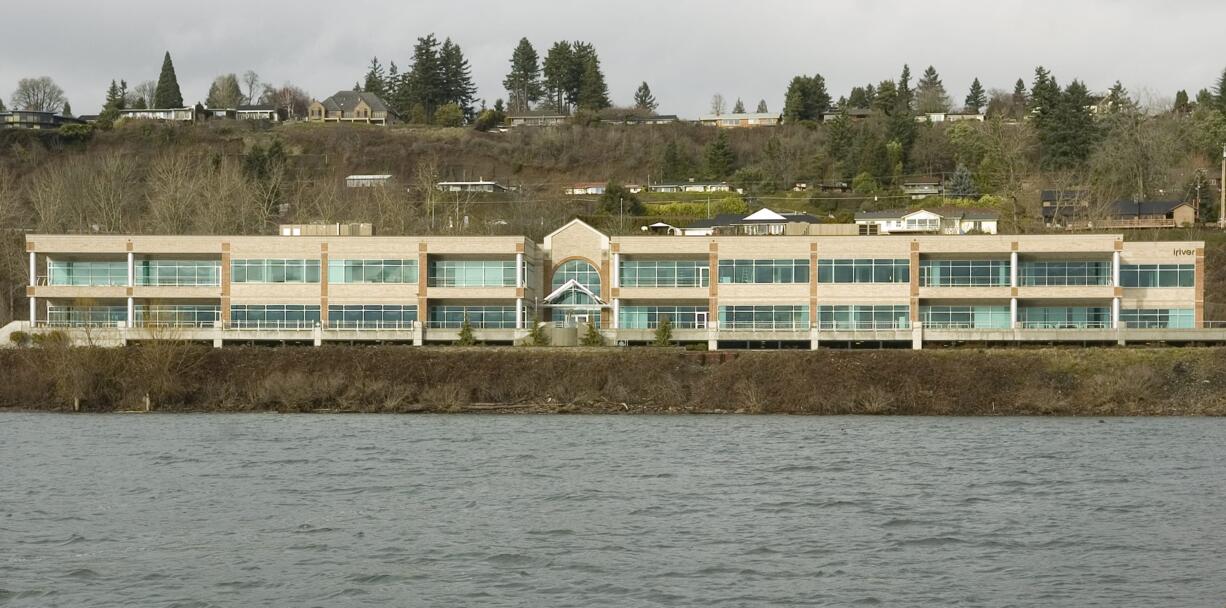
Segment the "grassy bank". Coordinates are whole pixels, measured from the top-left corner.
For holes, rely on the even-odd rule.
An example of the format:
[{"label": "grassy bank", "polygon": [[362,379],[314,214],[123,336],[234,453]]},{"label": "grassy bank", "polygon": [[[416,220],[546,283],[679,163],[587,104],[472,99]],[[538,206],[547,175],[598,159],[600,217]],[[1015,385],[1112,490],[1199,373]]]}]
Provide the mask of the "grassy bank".
[{"label": "grassy bank", "polygon": [[48,348],[0,350],[0,409],[71,411],[75,401],[83,412],[144,409],[146,395],[154,411],[276,411],[451,412],[470,411],[607,413],[724,412],[821,414],[992,415],[1226,415],[1226,349],[1122,349],[746,352],[720,365],[699,355],[668,349],[585,349],[353,347],[219,349],[165,344],[122,349]]}]

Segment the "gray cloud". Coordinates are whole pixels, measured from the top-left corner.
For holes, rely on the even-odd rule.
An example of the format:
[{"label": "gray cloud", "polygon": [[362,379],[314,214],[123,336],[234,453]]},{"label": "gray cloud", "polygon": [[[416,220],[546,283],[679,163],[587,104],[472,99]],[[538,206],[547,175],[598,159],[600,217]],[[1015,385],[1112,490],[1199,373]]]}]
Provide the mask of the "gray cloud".
[{"label": "gray cloud", "polygon": [[320,99],[359,80],[371,56],[406,66],[414,38],[429,32],[458,41],[471,61],[480,96],[490,101],[506,95],[501,86],[510,52],[520,37],[527,36],[542,54],[554,39],[583,39],[596,44],[615,103],[627,104],[640,80],[650,84],[664,111],[692,117],[705,112],[712,93],[721,92],[730,102],[740,96],[750,107],[763,97],[773,110],[780,108],[786,84],[795,73],[822,73],[835,97],[856,85],[896,77],[904,61],[917,76],[929,63],[936,66],[953,97],[960,101],[971,79],[978,76],[987,88],[1009,88],[1019,76],[1029,81],[1035,64],[1049,67],[1062,83],[1081,77],[1093,90],[1104,90],[1117,78],[1133,91],[1163,97],[1212,85],[1226,65],[1219,25],[1226,21],[1226,4],[1216,0],[1181,0],[1161,3],[1144,0],[1008,0],[996,2],[871,0],[838,3],[771,0],[723,5],[695,0],[549,1],[544,0],[448,2],[370,0],[342,3],[301,0],[296,2],[220,0],[191,5],[149,0],[71,0],[55,5],[55,21],[34,26],[21,19],[0,19],[0,93],[7,100],[19,77],[49,75],[62,85],[78,114],[98,112],[109,80],[123,78],[132,84],[157,77],[163,51],[171,51],[186,101],[202,100],[216,74],[253,69],[271,83],[293,82]]}]

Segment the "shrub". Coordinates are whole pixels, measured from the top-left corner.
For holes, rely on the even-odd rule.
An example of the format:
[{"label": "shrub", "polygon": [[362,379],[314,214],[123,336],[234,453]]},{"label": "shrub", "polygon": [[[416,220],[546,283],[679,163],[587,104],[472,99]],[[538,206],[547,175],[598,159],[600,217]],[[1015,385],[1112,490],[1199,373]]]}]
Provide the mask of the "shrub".
[{"label": "shrub", "polygon": [[581,341],[582,346],[604,346],[604,338],[597,328],[595,323],[589,322],[587,325],[585,333]]},{"label": "shrub", "polygon": [[9,339],[11,343],[18,347],[27,346],[31,341],[31,335],[23,331],[15,331],[10,334]]},{"label": "shrub", "polygon": [[462,346],[471,346],[476,344],[472,326],[466,313],[465,314],[460,328],[459,337],[456,344]]},{"label": "shrub", "polygon": [[542,325],[538,315],[533,320],[531,329],[527,339],[524,344],[530,346],[548,346],[550,343],[550,336]]},{"label": "shrub", "polygon": [[671,346],[672,336],[671,321],[669,317],[663,317],[660,321],[655,331],[653,346],[661,347]]}]

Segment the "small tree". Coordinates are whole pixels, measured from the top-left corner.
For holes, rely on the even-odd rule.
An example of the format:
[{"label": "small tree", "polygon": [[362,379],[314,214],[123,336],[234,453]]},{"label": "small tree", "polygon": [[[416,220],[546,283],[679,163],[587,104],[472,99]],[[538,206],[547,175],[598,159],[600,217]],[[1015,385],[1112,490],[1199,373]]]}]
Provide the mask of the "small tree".
[{"label": "small tree", "polygon": [[659,322],[655,331],[653,345],[659,347],[666,347],[671,345],[672,339],[671,319],[665,315]]},{"label": "small tree", "polygon": [[589,321],[581,341],[582,345],[591,347],[604,345],[604,340],[603,336],[596,327],[596,323]]},{"label": "small tree", "polygon": [[979,193],[971,172],[965,165],[959,164],[946,187],[946,194],[951,198],[976,198]]},{"label": "small tree", "polygon": [[477,344],[473,334],[473,329],[468,316],[465,312],[460,329],[459,336],[456,344],[460,346],[471,346]]},{"label": "small tree", "polygon": [[708,175],[716,179],[724,179],[734,171],[735,157],[728,141],[726,132],[721,130],[716,137],[705,149],[705,155]]},{"label": "small tree", "polygon": [[539,314],[532,320],[532,326],[525,344],[529,346],[548,346],[551,340],[549,335],[545,330],[540,321]]},{"label": "small tree", "polygon": [[601,210],[610,215],[626,215],[637,216],[642,215],[647,211],[637,195],[631,192],[621,184],[614,182],[609,182],[599,200]]},{"label": "small tree", "polygon": [[745,107],[743,102],[739,97],[734,104],[733,108],[732,113],[737,114],[741,114],[745,113]]},{"label": "small tree", "polygon": [[769,112],[767,104],[763,98],[758,103],[756,110],[757,113],[767,113]]},{"label": "small tree", "polygon": [[463,112],[457,104],[453,103],[449,103],[439,107],[434,116],[434,124],[447,127],[457,127],[462,126],[464,118]]},{"label": "small tree", "polygon": [[657,108],[658,104],[647,82],[643,81],[634,94],[635,108],[653,113]]}]

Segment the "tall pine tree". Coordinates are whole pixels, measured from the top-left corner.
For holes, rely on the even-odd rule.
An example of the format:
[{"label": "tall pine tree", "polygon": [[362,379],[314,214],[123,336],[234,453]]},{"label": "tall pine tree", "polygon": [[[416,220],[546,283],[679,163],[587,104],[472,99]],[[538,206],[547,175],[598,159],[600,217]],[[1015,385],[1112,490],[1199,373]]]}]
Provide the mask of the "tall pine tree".
[{"label": "tall pine tree", "polygon": [[767,104],[763,98],[758,103],[756,110],[756,113],[763,114],[769,112]]},{"label": "tall pine tree", "polygon": [[414,47],[411,66],[405,77],[402,98],[403,107],[398,108],[402,116],[408,116],[411,121],[420,122],[427,122],[444,102],[445,92],[442,68],[439,55],[440,44],[432,33],[418,39]]},{"label": "tall pine tree", "polygon": [[720,130],[714,140],[706,147],[705,154],[708,175],[715,179],[724,179],[733,173],[735,158],[728,141],[726,131]]},{"label": "tall pine tree", "polygon": [[576,62],[575,50],[568,41],[560,41],[554,43],[547,53],[542,66],[544,88],[550,100],[552,109],[559,114],[568,114],[570,109],[568,94],[570,90],[570,78]]},{"label": "tall pine tree", "polygon": [[737,114],[741,114],[745,113],[745,107],[743,101],[738,97],[733,108],[732,113]]},{"label": "tall pine tree", "polygon": [[1215,99],[1217,104],[1217,109],[1226,116],[1226,69],[1224,69],[1222,74],[1217,81],[1217,90],[1215,95]]},{"label": "tall pine tree", "polygon": [[384,69],[377,57],[372,57],[370,65],[364,79],[363,90],[382,97],[386,96],[386,82]]},{"label": "tall pine tree", "polygon": [[916,108],[920,114],[949,112],[950,107],[950,101],[939,75],[931,64],[924,72],[917,85],[916,92]]},{"label": "tall pine tree", "polygon": [[608,90],[595,48],[591,43],[576,41],[572,45],[575,56],[568,82],[571,89],[568,94],[569,100],[572,105],[588,110],[600,110],[611,106]]},{"label": "tall pine tree", "polygon": [[1019,77],[1015,83],[1014,90],[1011,99],[1011,108],[1010,117],[1016,119],[1021,119],[1025,114],[1028,108],[1029,102],[1029,97],[1027,93],[1025,81]]},{"label": "tall pine tree", "polygon": [[471,121],[474,116],[473,104],[477,88],[472,79],[470,66],[459,45],[446,38],[440,49],[439,57],[443,95],[441,100],[443,104],[454,104],[460,108],[466,120]]},{"label": "tall pine tree", "polygon": [[965,111],[969,113],[978,114],[987,103],[986,93],[981,84],[979,79],[975,77],[972,83],[968,94],[965,100]]},{"label": "tall pine tree", "polygon": [[504,79],[502,84],[508,93],[508,99],[509,111],[513,113],[525,113],[530,109],[532,104],[538,101],[545,93],[541,81],[541,71],[538,55],[528,38],[521,38],[510,59],[511,67],[510,71]]},{"label": "tall pine tree", "polygon": [[897,109],[901,110],[905,113],[910,113],[915,107],[914,91],[910,87],[911,73],[909,65],[905,64],[897,85]]},{"label": "tall pine tree", "polygon": [[658,105],[654,97],[648,84],[644,80],[636,90],[634,97],[635,108],[649,112],[653,112],[657,109]]},{"label": "tall pine tree", "polygon": [[183,107],[183,99],[171,57],[168,50],[165,54],[154,97],[154,104],[158,109],[177,108]]}]

